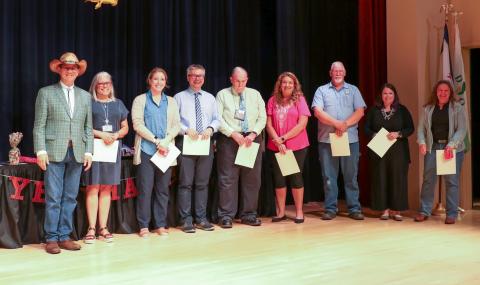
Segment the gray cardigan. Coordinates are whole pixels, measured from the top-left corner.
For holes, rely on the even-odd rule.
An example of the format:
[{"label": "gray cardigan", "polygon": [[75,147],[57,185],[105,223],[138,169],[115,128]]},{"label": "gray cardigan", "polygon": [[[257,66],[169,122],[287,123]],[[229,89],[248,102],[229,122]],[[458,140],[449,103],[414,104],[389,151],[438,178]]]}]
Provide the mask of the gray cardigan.
[{"label": "gray cardigan", "polygon": [[[131,115],[132,117],[133,127],[136,132],[135,141],[135,151],[133,160],[133,164],[137,165],[141,163],[140,155],[141,151],[141,143],[142,139],[154,142],[155,140],[154,134],[146,128],[144,120],[144,112],[146,101],[146,93],[136,96],[133,102]],[[160,143],[163,147],[167,147],[174,139],[180,131],[180,121],[178,105],[174,99],[168,96],[167,97],[168,102],[167,113],[167,132],[165,138],[160,141]],[[175,162],[171,165],[176,165],[176,160]]]},{"label": "gray cardigan", "polygon": [[[467,124],[466,114],[463,106],[457,102],[450,102],[448,107],[449,121],[449,130],[447,146],[454,148],[459,152],[464,150],[464,139],[466,134]],[[426,144],[428,152],[431,152],[433,141],[433,135],[431,129],[432,124],[431,119],[435,105],[428,105],[424,107],[421,117],[419,119],[419,123],[417,133],[417,140],[418,144]]]}]

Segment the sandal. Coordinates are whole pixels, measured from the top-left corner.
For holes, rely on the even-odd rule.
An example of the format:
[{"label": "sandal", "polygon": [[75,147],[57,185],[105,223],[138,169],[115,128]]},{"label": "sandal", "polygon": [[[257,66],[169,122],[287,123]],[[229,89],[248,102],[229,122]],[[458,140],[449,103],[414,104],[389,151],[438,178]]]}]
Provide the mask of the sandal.
[{"label": "sandal", "polygon": [[104,228],[100,228],[98,234],[100,238],[101,236],[104,240],[104,241],[108,243],[113,242],[113,235],[108,231],[107,227],[102,227]]},{"label": "sandal", "polygon": [[388,220],[390,216],[389,210],[385,210],[387,211],[384,211],[382,215],[380,217],[381,220]]},{"label": "sandal", "polygon": [[403,220],[403,216],[399,214],[396,214],[392,216],[392,219],[396,221],[401,221]]},{"label": "sandal", "polygon": [[[95,243],[96,238],[95,233],[95,228],[93,227],[89,227],[87,233],[84,238],[84,243],[87,244],[91,244]],[[93,234],[88,234],[89,232],[93,232]]]},{"label": "sandal", "polygon": [[161,236],[168,236],[169,234],[169,233],[168,229],[164,227],[161,227],[156,230],[154,231]]},{"label": "sandal", "polygon": [[145,238],[149,236],[149,232],[150,233],[148,228],[141,228],[139,232],[139,236],[143,238]]}]

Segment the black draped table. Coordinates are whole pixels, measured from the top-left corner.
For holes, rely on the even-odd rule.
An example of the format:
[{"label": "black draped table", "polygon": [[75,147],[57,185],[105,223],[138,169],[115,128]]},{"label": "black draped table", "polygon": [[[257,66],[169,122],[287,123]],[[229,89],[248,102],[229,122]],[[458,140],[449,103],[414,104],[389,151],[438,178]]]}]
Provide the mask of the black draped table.
[{"label": "black draped table", "polygon": [[[43,173],[36,164],[21,164],[19,165],[0,165],[0,248],[18,248],[26,244],[37,244],[44,241],[44,234],[43,227],[45,206],[44,202]],[[112,202],[107,226],[111,232],[120,234],[135,233],[138,229],[135,212],[135,205],[137,192],[135,186],[135,169],[130,158],[123,158],[122,163],[122,178],[121,183],[112,195]],[[77,205],[74,214],[72,238],[76,240],[83,238],[88,226],[85,203],[85,189],[81,186],[77,200]],[[275,209],[273,188],[271,179],[262,179],[262,186],[259,197],[259,204],[258,211],[259,215],[265,216],[274,214]],[[216,170],[212,169],[207,209],[210,220],[217,222],[218,191],[216,191]],[[171,186],[167,221],[170,226],[177,226],[175,170]],[[268,167],[262,167],[262,178],[272,176]]]}]

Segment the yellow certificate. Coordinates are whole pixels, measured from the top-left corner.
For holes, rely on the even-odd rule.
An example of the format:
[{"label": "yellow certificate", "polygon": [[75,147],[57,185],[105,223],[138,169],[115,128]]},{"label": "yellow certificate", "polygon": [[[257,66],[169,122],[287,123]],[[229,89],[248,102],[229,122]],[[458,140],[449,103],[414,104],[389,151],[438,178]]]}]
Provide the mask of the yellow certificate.
[{"label": "yellow certificate", "polygon": [[445,161],[444,154],[444,150],[436,150],[436,163],[437,175],[447,175],[456,174],[456,154],[454,149],[453,151],[453,158],[446,160]]},{"label": "yellow certificate", "polygon": [[334,133],[330,133],[329,135],[330,139],[330,143],[332,152],[332,156],[350,156],[350,150],[348,137],[348,133],[344,132],[341,137],[336,135],[338,134]]},{"label": "yellow certificate", "polygon": [[246,147],[245,144],[239,147],[236,157],[235,162],[236,165],[239,165],[244,166],[249,168],[253,168],[257,155],[259,148],[259,144],[254,142],[249,146],[251,147]]},{"label": "yellow certificate", "polygon": [[209,155],[210,149],[210,138],[204,140],[200,138],[200,136],[195,140],[191,139],[188,135],[184,135],[183,143],[183,147],[182,154],[185,155]]},{"label": "yellow certificate", "polygon": [[287,176],[292,174],[299,173],[300,171],[299,167],[293,152],[292,150],[287,150],[285,154],[279,153],[281,152],[275,153],[275,156],[279,165],[281,172],[283,176]]},{"label": "yellow certificate", "polygon": [[368,144],[367,147],[368,147],[378,155],[378,156],[383,157],[388,150],[397,140],[398,139],[390,140],[387,138],[388,132],[386,129],[382,128],[372,139]]}]

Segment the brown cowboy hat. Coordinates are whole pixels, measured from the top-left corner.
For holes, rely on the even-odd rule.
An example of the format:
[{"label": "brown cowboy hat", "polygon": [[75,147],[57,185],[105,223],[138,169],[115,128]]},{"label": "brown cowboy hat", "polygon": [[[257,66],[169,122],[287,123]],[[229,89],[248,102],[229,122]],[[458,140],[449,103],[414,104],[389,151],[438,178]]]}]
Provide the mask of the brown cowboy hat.
[{"label": "brown cowboy hat", "polygon": [[66,52],[59,58],[61,59],[53,59],[49,64],[50,70],[55,73],[59,73],[61,66],[65,64],[66,65],[77,65],[79,69],[78,73],[78,77],[85,73],[87,66],[87,62],[84,60],[79,61],[77,57],[74,53],[70,52]]}]

